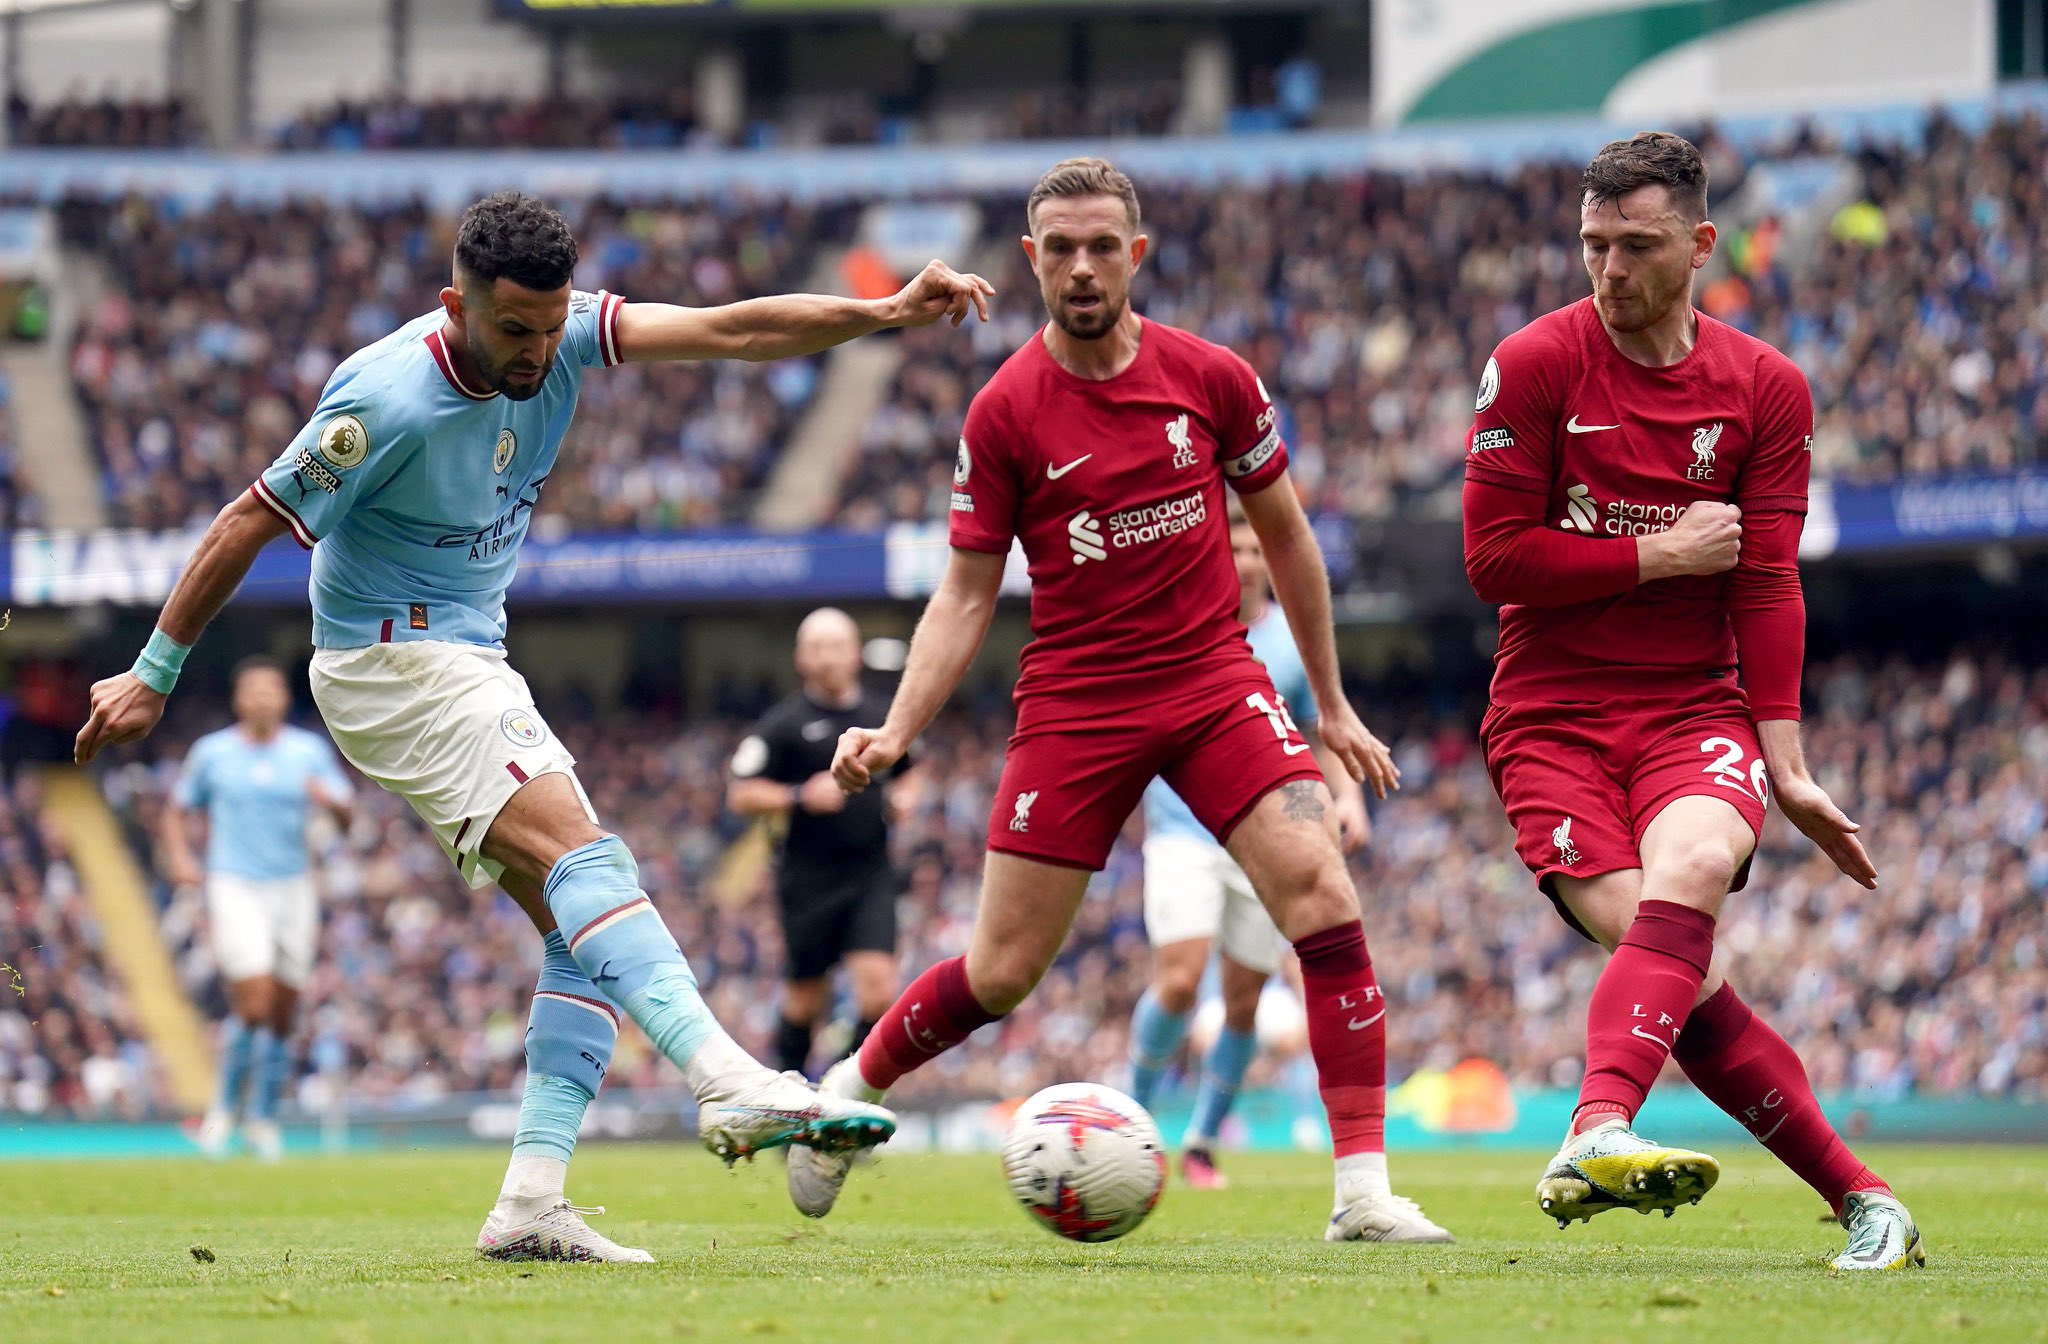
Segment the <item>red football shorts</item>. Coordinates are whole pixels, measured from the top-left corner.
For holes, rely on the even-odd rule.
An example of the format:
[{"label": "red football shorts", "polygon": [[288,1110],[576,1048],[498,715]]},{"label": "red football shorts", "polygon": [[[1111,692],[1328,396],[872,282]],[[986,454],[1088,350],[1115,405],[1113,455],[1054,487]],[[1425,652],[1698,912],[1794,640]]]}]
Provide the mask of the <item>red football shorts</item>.
[{"label": "red football shorts", "polygon": [[1287,782],[1324,779],[1313,753],[1263,671],[1251,664],[1244,673],[1199,691],[1018,732],[1011,738],[990,818],[989,849],[1048,863],[1091,871],[1101,870],[1122,827],[1153,778],[1163,776],[1219,841],[1224,841],[1261,798]]},{"label": "red football shorts", "polygon": [[[1699,696],[1576,705],[1490,706],[1479,733],[1490,774],[1516,832],[1518,855],[1555,902],[1555,876],[1585,877],[1641,867],[1640,842],[1649,824],[1676,798],[1695,796],[1720,798],[1733,805],[1760,836],[1769,795],[1766,769],[1745,700],[1730,686]],[[1750,867],[1746,861],[1734,879],[1734,890],[1745,885]]]}]

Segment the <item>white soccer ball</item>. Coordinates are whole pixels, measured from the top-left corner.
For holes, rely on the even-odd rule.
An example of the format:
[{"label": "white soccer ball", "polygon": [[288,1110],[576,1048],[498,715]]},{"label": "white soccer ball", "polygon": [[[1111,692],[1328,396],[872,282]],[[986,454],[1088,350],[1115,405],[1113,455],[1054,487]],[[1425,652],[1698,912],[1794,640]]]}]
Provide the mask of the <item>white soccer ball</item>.
[{"label": "white soccer ball", "polygon": [[1095,1084],[1071,1083],[1048,1087],[1028,1098],[1017,1111],[1003,1148],[1003,1162],[1010,1189],[1026,1211],[1047,1228],[1073,1241],[1100,1242],[1121,1237],[1139,1225],[1159,1202],[1166,1180],[1166,1157],[1155,1121],[1138,1102],[1117,1090]]}]

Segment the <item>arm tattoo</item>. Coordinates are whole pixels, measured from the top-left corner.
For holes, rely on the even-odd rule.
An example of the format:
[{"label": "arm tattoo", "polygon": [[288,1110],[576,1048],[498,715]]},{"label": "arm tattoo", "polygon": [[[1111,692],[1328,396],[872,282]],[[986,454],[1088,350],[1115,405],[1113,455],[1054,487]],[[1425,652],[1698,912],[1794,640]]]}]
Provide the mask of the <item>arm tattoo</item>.
[{"label": "arm tattoo", "polygon": [[1313,781],[1296,780],[1283,785],[1280,790],[1284,805],[1285,816],[1290,820],[1321,824],[1325,816],[1325,808],[1318,795],[1317,786]]}]

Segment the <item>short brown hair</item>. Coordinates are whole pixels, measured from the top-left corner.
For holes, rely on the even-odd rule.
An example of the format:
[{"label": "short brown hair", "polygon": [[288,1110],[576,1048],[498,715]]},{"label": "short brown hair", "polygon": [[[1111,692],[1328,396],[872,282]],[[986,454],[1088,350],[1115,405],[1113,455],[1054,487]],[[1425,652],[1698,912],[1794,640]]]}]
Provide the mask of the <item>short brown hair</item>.
[{"label": "short brown hair", "polygon": [[272,672],[290,682],[284,666],[278,659],[262,654],[245,656],[235,664],[231,672],[230,685],[237,688],[245,676],[261,672]]},{"label": "short brown hair", "polygon": [[1121,199],[1126,209],[1130,227],[1134,232],[1140,224],[1140,208],[1136,191],[1130,178],[1103,158],[1079,157],[1062,161],[1046,172],[1032,190],[1027,200],[1027,228],[1035,228],[1035,213],[1037,206],[1048,199],[1106,195]]},{"label": "short brown hair", "polygon": [[1667,187],[1673,207],[1694,224],[1706,218],[1708,178],[1706,165],[1696,146],[1682,137],[1668,132],[1651,131],[1607,144],[1587,166],[1582,177],[1583,203],[1596,205],[1618,199],[1639,188],[1658,185]]}]

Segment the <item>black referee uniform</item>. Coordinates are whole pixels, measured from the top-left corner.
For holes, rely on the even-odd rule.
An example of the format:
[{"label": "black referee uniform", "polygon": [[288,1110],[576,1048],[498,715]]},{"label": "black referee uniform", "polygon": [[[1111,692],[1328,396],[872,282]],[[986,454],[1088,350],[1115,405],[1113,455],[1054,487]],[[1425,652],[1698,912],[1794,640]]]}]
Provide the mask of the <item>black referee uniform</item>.
[{"label": "black referee uniform", "polygon": [[[787,950],[787,978],[796,981],[822,978],[851,951],[895,952],[897,935],[896,901],[900,884],[889,857],[885,789],[871,788],[849,797],[839,812],[815,815],[792,803],[778,857],[777,894]],[[890,698],[863,687],[858,701],[849,708],[822,707],[801,689],[772,708],[736,750],[731,767],[735,778],[761,778],[795,787],[831,767],[839,737],[847,728],[884,722]],[[893,771],[895,775],[910,768],[907,754]]]}]

